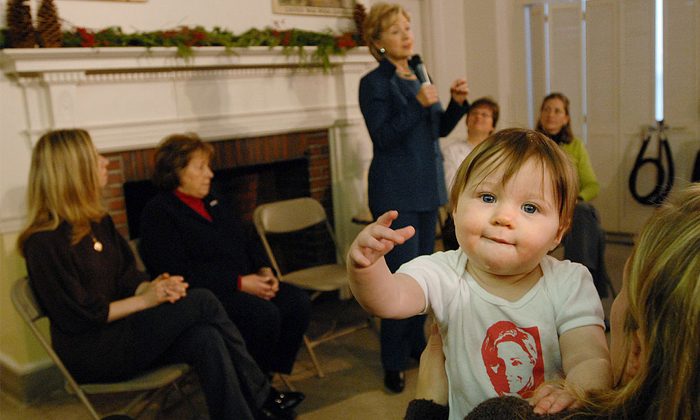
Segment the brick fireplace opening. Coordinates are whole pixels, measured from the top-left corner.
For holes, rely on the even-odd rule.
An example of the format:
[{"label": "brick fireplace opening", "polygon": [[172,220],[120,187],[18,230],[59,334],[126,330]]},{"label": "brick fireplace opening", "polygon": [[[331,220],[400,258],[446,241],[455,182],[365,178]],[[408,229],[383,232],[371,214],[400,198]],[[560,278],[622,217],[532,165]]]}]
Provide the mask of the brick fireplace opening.
[{"label": "brick fireplace opening", "polygon": [[[215,150],[212,167],[216,176],[212,182],[212,192],[235,203],[237,215],[244,225],[251,229],[253,211],[258,205],[279,200],[307,196],[318,199],[323,205],[332,224],[333,218],[328,130],[309,131],[248,138],[231,139],[211,142]],[[109,159],[109,180],[105,192],[106,203],[117,228],[126,239],[133,239],[138,236],[138,218],[143,207],[154,192],[149,180],[153,174],[155,148],[103,154]]]}]

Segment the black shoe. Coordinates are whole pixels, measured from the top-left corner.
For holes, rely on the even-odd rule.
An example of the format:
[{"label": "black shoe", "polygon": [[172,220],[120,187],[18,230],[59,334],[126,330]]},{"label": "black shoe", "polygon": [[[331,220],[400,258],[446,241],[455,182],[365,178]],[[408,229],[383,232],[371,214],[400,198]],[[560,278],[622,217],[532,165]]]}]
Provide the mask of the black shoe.
[{"label": "black shoe", "polygon": [[301,392],[281,392],[275,389],[276,388],[271,388],[270,394],[268,397],[268,403],[272,404],[276,407],[282,410],[289,410],[293,409],[299,405],[305,398],[305,394]]},{"label": "black shoe", "polygon": [[403,371],[398,371],[386,370],[385,373],[384,383],[387,388],[392,391],[396,393],[400,393],[404,391],[405,385],[405,375]]},{"label": "black shoe", "polygon": [[280,392],[273,388],[272,387],[270,393],[258,416],[258,419],[263,420],[292,420],[296,418],[298,414],[293,410],[297,406],[305,399],[305,394],[298,392]]},{"label": "black shoe", "polygon": [[255,416],[256,420],[293,420],[297,418],[298,414],[293,409],[281,414],[274,414],[269,410],[264,408],[259,411],[257,415]]}]

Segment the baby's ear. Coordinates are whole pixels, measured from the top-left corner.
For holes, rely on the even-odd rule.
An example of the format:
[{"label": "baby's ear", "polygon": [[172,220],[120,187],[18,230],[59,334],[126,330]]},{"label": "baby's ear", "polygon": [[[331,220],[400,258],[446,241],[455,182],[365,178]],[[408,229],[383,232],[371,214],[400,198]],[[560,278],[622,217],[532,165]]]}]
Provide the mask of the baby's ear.
[{"label": "baby's ear", "polygon": [[561,242],[565,233],[568,231],[569,226],[568,225],[564,225],[559,227],[556,237],[554,238],[550,247],[549,251],[553,251]]}]

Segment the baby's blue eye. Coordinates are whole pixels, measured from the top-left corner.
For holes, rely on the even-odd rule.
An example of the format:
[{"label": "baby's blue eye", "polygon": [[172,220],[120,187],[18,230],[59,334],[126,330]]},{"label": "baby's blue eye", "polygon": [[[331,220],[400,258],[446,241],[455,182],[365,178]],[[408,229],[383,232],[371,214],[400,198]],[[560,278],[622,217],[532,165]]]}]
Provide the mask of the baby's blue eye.
[{"label": "baby's blue eye", "polygon": [[523,211],[527,212],[525,213],[533,214],[537,212],[537,208],[534,205],[530,204],[526,204],[522,206]]},{"label": "baby's blue eye", "polygon": [[482,197],[483,202],[488,203],[493,203],[495,202],[495,198],[493,195],[489,194],[484,194]]}]

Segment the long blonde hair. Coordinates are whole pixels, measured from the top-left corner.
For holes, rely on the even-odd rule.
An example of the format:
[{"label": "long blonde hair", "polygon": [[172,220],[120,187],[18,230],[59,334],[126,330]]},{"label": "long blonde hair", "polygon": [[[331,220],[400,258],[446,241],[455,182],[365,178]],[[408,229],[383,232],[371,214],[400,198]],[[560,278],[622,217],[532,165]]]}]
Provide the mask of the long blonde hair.
[{"label": "long blonde hair", "polygon": [[640,234],[628,266],[628,308],[625,315],[624,329],[627,337],[636,332],[641,341],[642,357],[638,373],[625,385],[607,394],[592,397],[592,407],[611,416],[659,420],[666,419],[697,419],[700,412],[700,184],[692,184],[670,197],[651,217]]},{"label": "long blonde hair", "polygon": [[33,150],[28,184],[27,201],[27,225],[18,238],[18,251],[23,255],[24,244],[29,237],[36,232],[56,229],[61,222],[66,221],[72,225],[72,243],[77,243],[90,232],[90,221],[99,221],[107,212],[101,200],[102,189],[99,184],[96,155],[92,141],[87,131],[79,129],[49,131],[41,137]]}]

